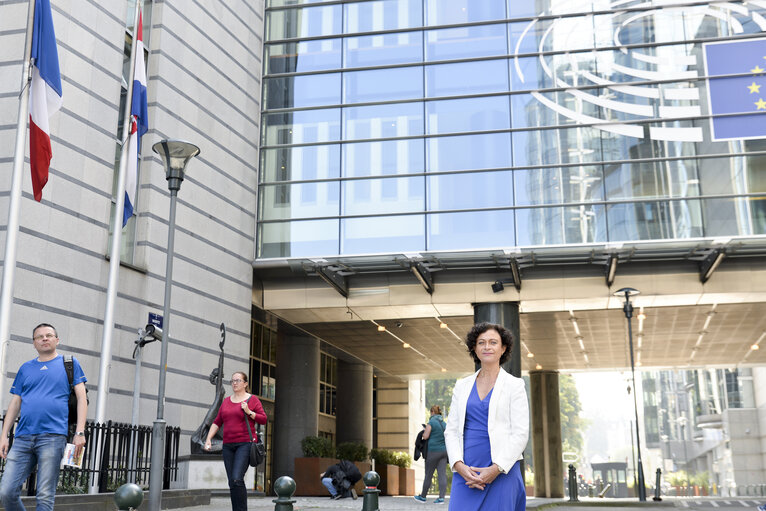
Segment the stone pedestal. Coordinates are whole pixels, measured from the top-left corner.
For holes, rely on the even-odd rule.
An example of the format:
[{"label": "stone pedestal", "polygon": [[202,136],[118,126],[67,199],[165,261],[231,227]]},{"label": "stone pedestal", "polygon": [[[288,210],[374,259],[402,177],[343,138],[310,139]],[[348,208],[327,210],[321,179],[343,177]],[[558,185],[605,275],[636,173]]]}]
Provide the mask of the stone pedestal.
[{"label": "stone pedestal", "polygon": [[[229,490],[228,481],[222,457],[218,455],[191,455],[179,457],[177,481],[171,481],[171,488],[185,488],[219,490]],[[254,490],[256,483],[255,479],[256,471],[254,467],[249,467],[244,479],[248,491]]]}]

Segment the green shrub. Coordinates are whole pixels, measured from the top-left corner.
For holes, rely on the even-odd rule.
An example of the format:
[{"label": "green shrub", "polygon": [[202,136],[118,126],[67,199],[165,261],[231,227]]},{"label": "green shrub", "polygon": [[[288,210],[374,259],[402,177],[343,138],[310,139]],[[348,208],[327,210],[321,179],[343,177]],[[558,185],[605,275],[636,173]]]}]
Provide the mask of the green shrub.
[{"label": "green shrub", "polygon": [[312,457],[335,458],[335,450],[330,440],[327,438],[315,436],[307,436],[301,440],[301,446],[304,457]]},{"label": "green shrub", "polygon": [[370,450],[370,458],[375,461],[376,465],[395,464],[394,459],[394,453],[385,449],[380,449],[376,448]]},{"label": "green shrub", "polygon": [[403,468],[410,468],[412,461],[411,456],[406,452],[401,451],[393,453],[393,464]]},{"label": "green shrub", "polygon": [[366,461],[369,456],[369,452],[365,444],[360,442],[343,442],[345,443],[338,444],[336,448],[336,455],[339,459],[343,459],[356,462]]}]

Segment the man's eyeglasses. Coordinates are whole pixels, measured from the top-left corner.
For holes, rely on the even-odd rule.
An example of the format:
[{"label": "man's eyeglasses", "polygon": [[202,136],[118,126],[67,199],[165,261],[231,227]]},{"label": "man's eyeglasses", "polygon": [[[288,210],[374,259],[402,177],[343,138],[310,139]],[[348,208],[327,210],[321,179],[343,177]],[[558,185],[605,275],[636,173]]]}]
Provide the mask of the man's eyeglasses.
[{"label": "man's eyeglasses", "polygon": [[56,338],[56,334],[48,333],[49,334],[35,336],[33,339],[35,341],[40,341],[44,339],[54,339]]},{"label": "man's eyeglasses", "polygon": [[245,381],[241,379],[232,379],[231,382],[231,384],[239,383],[243,383]]}]

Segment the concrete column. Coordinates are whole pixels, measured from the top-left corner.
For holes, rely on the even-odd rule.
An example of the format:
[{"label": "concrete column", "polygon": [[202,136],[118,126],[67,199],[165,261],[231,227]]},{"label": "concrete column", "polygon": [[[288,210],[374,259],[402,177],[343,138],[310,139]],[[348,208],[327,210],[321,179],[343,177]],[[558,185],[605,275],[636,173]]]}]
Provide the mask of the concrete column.
[{"label": "concrete column", "polygon": [[564,476],[564,467],[562,457],[562,441],[560,417],[558,371],[532,371],[528,374],[530,378],[532,434],[535,487],[535,497],[564,498],[563,480]]},{"label": "concrete column", "polygon": [[294,478],[294,458],[302,456],[301,441],[305,436],[317,435],[318,429],[320,362],[319,340],[287,324],[280,321],[278,327],[275,410],[275,428],[273,442],[273,480],[286,474]]},{"label": "concrete column", "polygon": [[509,330],[513,336],[514,342],[510,358],[503,364],[503,368],[512,375],[517,377],[521,377],[521,350],[519,320],[519,302],[503,302],[501,303],[486,303],[474,304],[474,323],[486,322],[498,324]]},{"label": "concrete column", "polygon": [[368,448],[372,448],[373,382],[373,373],[371,365],[364,363],[354,363],[338,360],[337,373],[337,394],[336,427],[337,443],[350,442],[363,442]]}]

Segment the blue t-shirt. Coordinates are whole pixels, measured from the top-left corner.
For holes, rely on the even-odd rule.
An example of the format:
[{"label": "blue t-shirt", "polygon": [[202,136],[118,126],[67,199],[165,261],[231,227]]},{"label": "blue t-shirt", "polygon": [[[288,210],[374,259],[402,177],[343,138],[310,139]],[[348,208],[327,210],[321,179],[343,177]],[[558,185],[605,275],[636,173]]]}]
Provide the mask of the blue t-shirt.
[{"label": "blue t-shirt", "polygon": [[429,452],[437,452],[446,451],[446,448],[444,436],[444,430],[446,426],[441,415],[434,415],[429,419],[429,424],[431,427],[431,432],[428,439],[428,448]]},{"label": "blue t-shirt", "polygon": [[[66,435],[68,428],[68,397],[70,393],[70,388],[62,355],[58,355],[54,359],[44,362],[33,359],[23,364],[19,370],[11,387],[10,392],[21,397],[21,405],[18,425],[15,432],[15,436],[49,433]],[[77,359],[73,357],[73,385],[88,381]]]}]

